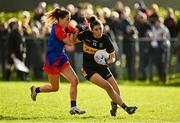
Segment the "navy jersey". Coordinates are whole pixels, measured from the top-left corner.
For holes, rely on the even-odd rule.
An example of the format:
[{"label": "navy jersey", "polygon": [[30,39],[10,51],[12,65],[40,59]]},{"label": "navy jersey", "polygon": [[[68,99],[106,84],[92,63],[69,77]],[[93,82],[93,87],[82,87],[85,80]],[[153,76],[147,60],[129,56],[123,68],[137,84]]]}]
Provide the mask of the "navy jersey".
[{"label": "navy jersey", "polygon": [[84,68],[91,67],[108,67],[106,66],[97,64],[94,60],[94,55],[97,50],[103,49],[107,51],[109,53],[110,53],[114,52],[114,48],[111,42],[111,40],[108,35],[104,34],[103,34],[101,38],[96,38],[94,37],[92,32],[90,31],[85,31],[83,32],[78,35],[78,39],[83,42],[83,66]]}]

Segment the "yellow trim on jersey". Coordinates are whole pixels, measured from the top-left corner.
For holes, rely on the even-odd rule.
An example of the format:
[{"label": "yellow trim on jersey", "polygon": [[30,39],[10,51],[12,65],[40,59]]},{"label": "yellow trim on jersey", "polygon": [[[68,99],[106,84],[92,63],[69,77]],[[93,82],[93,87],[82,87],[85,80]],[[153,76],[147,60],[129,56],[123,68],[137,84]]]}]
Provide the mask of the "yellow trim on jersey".
[{"label": "yellow trim on jersey", "polygon": [[93,48],[85,44],[83,44],[83,51],[90,54],[95,54],[95,52],[99,49]]},{"label": "yellow trim on jersey", "polygon": [[82,74],[83,74],[84,77],[88,76],[87,75],[86,71],[82,68],[80,69]]}]

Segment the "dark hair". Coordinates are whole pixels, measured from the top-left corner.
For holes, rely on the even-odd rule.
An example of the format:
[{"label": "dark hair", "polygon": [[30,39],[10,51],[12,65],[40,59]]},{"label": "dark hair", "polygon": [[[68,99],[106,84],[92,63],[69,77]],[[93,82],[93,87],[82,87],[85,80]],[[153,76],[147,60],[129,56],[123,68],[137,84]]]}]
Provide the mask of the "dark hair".
[{"label": "dark hair", "polygon": [[59,21],[59,18],[63,19],[64,18],[71,13],[67,10],[61,10],[60,8],[56,8],[54,9],[53,10],[46,13],[45,15],[48,20],[52,23],[57,22],[55,21]]},{"label": "dark hair", "polygon": [[91,29],[95,28],[93,27],[97,25],[102,25],[102,23],[96,16],[92,15],[91,17],[87,19],[90,24]]}]

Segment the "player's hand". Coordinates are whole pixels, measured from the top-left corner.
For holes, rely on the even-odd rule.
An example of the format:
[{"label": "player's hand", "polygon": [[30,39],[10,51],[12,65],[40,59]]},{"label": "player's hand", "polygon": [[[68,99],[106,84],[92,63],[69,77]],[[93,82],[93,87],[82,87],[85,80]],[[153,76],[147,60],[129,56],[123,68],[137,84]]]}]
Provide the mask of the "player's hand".
[{"label": "player's hand", "polygon": [[109,59],[105,59],[106,64],[110,64],[111,62],[112,61],[108,58]]},{"label": "player's hand", "polygon": [[78,35],[79,33],[79,31],[76,27],[73,34]]}]

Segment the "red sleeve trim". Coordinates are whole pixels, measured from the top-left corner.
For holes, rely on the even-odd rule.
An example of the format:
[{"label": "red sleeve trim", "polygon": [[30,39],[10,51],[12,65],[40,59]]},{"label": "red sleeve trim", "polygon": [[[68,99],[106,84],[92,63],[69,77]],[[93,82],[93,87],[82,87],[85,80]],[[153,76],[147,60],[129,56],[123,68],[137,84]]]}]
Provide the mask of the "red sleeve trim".
[{"label": "red sleeve trim", "polygon": [[74,33],[76,28],[72,27],[73,26],[68,26],[67,28],[70,33]]},{"label": "red sleeve trim", "polygon": [[63,30],[60,26],[56,24],[55,30],[55,34],[58,39],[62,41],[64,39],[67,37],[67,32],[66,34],[65,30]]}]

